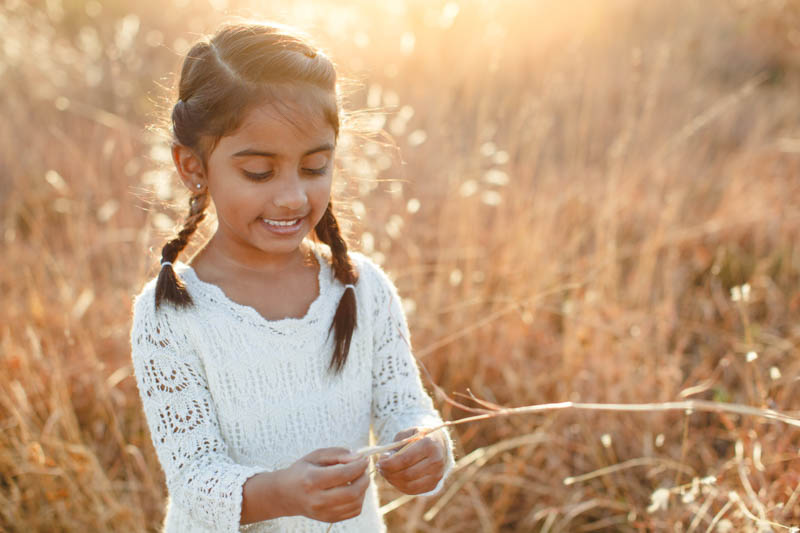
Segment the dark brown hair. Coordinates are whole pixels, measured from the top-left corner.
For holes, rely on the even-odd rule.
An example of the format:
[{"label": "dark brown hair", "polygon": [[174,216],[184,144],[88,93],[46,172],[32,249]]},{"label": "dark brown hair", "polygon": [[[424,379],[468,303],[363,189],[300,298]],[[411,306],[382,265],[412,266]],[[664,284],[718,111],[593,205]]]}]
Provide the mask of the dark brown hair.
[{"label": "dark brown hair", "polygon": [[[338,137],[340,125],[340,99],[337,88],[335,67],[329,58],[315,48],[295,30],[278,23],[226,23],[212,36],[195,43],[185,57],[178,84],[178,99],[172,110],[172,130],[173,142],[187,147],[197,154],[206,169],[208,157],[222,137],[235,131],[250,108],[268,101],[280,106],[283,90],[309,89]],[[189,212],[178,235],[163,246],[161,263],[171,263],[162,267],[157,282],[155,294],[156,309],[164,300],[178,307],[187,307],[193,304],[191,296],[171,265],[184,248],[204,217],[209,201],[207,190],[191,193]],[[347,252],[347,245],[333,211],[333,206],[330,202],[314,231],[316,237],[331,248],[334,275],[343,285],[354,285],[358,280],[358,273]],[[335,345],[329,368],[338,373],[345,365],[357,317],[354,288],[348,287],[340,301],[329,331],[334,331]]]}]

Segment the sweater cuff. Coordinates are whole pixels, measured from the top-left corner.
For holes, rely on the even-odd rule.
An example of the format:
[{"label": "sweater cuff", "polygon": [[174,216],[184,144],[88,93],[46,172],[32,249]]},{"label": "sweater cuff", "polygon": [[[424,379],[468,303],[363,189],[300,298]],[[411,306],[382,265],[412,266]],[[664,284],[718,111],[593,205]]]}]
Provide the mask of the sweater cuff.
[{"label": "sweater cuff", "polygon": [[241,513],[242,509],[244,485],[247,479],[264,471],[264,467],[249,466],[237,464],[221,466],[214,477],[205,477],[209,485],[192,487],[184,486],[177,489],[173,486],[174,493],[172,497],[174,503],[180,505],[197,520],[205,524],[213,531],[232,533],[238,533],[241,526]]}]

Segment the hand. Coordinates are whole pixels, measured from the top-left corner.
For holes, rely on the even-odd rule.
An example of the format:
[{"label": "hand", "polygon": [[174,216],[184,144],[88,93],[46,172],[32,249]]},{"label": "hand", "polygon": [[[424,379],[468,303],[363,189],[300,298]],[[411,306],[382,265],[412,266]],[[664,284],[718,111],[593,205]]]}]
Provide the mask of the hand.
[{"label": "hand", "polygon": [[282,472],[284,491],[287,497],[288,515],[302,515],[323,522],[337,522],[358,516],[361,512],[365,493],[370,481],[367,471],[369,460],[342,448],[326,448],[316,450],[300,459]]},{"label": "hand", "polygon": [[[433,490],[441,479],[444,473],[445,461],[446,454],[445,449],[446,444],[440,430],[416,441],[402,451],[395,451],[384,454],[377,464],[377,469],[387,481],[405,494],[420,494]],[[394,437],[394,441],[402,440],[419,432],[418,428],[411,428],[400,432]]]}]

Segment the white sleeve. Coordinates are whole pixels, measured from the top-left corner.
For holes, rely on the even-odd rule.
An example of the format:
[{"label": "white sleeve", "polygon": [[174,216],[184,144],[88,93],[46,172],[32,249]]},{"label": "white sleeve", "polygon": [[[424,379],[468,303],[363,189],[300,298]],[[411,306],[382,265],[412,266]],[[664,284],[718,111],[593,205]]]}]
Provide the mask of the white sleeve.
[{"label": "white sleeve", "polygon": [[[374,356],[372,376],[372,413],[373,427],[378,443],[382,445],[392,442],[397,433],[411,427],[434,427],[441,424],[442,420],[431,399],[425,391],[421,382],[419,370],[411,350],[409,330],[396,287],[381,269],[370,264],[374,273],[369,283],[374,294],[373,310]],[[445,474],[435,489],[424,495],[432,495],[439,491],[454,464],[452,441],[446,428],[441,430],[447,439]]]},{"label": "white sleeve", "polygon": [[207,383],[203,364],[184,334],[169,326],[167,315],[176,311],[167,303],[159,311],[155,311],[152,291],[146,291],[136,300],[131,334],[132,360],[137,384],[155,450],[166,477],[166,483],[173,503],[216,532],[239,532],[243,485],[246,479],[264,470],[235,463],[229,455],[227,446],[220,433],[216,411]]}]

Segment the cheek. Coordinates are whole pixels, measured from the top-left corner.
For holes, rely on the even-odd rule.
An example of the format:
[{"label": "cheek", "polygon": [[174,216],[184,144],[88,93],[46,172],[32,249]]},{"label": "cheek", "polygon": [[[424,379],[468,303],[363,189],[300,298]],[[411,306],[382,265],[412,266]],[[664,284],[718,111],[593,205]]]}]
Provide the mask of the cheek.
[{"label": "cheek", "polygon": [[330,176],[322,178],[317,181],[312,182],[307,189],[307,194],[310,200],[315,203],[325,203],[322,207],[324,209],[330,197],[332,180]]},{"label": "cheek", "polygon": [[237,218],[250,216],[254,210],[260,212],[263,206],[262,197],[246,187],[224,187],[222,190],[212,191],[212,198],[216,207],[217,211],[229,217]]}]

